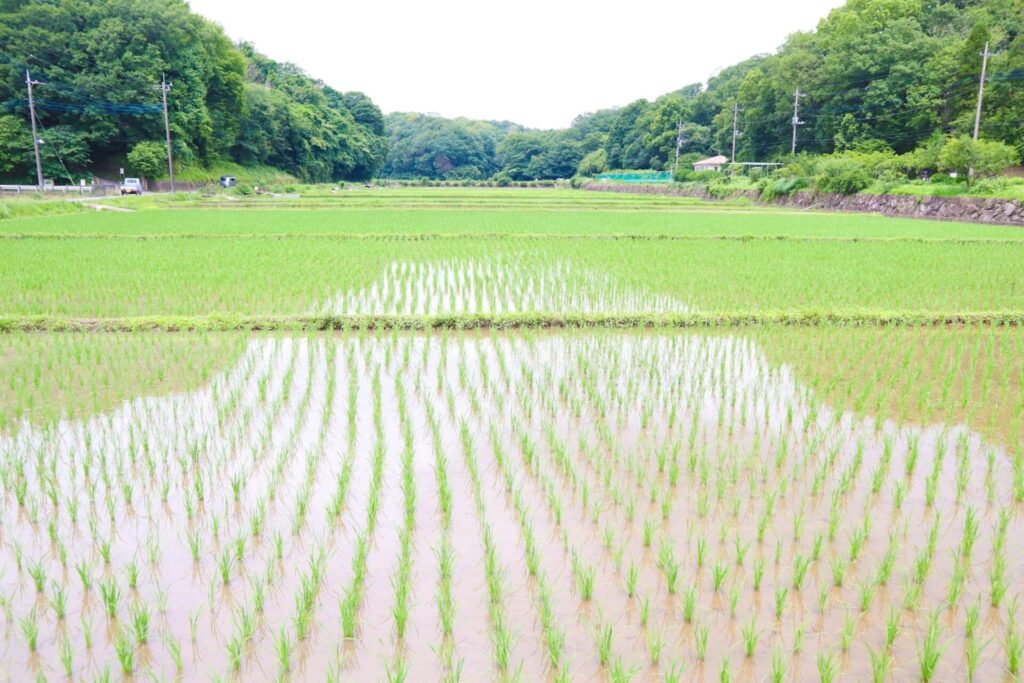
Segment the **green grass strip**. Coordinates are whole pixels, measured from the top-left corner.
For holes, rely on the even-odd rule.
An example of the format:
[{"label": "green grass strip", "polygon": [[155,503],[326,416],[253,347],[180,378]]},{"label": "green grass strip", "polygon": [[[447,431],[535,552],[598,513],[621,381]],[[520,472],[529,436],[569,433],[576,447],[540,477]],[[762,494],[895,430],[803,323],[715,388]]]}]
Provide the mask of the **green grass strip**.
[{"label": "green grass strip", "polygon": [[418,242],[423,241],[515,241],[552,240],[631,241],[645,242],[662,241],[694,242],[700,241],[750,242],[884,243],[957,244],[1024,244],[1024,231],[1018,238],[981,238],[951,237],[945,238],[911,237],[829,236],[762,234],[720,234],[710,235],[655,233],[555,233],[531,232],[389,233],[315,233],[293,232],[269,233],[139,233],[132,234],[107,233],[0,233],[0,240],[112,240],[135,241],[180,240],[301,240]]},{"label": "green grass strip", "polygon": [[719,328],[773,326],[825,327],[829,326],[876,327],[887,326],[918,327],[991,326],[1018,326],[1024,324],[1024,311],[991,312],[881,312],[794,311],[790,312],[741,312],[665,314],[558,314],[530,313],[499,315],[477,314],[418,316],[384,315],[305,316],[143,316],[100,318],[30,315],[0,316],[0,333],[20,331],[60,332],[181,331],[248,331],[287,330],[302,331],[365,329],[393,329],[419,331],[443,329],[492,329],[496,330],[556,328],[568,329]]}]

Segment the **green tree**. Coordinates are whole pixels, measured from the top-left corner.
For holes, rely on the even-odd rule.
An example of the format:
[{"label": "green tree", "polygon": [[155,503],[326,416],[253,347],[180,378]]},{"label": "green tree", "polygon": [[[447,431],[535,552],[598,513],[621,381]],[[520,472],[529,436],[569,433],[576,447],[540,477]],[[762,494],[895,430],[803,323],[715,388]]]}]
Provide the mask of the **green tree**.
[{"label": "green tree", "polygon": [[577,167],[577,174],[583,176],[595,176],[608,170],[608,157],[607,152],[603,149],[598,149],[585,155]]},{"label": "green tree", "polygon": [[[381,111],[363,94],[337,92],[293,66],[267,59],[248,44],[234,45],[219,27],[191,11],[184,0],[48,0],[44,2],[0,2],[0,102],[24,98],[24,72],[27,67],[40,82],[38,115],[46,128],[63,136],[61,156],[71,171],[76,157],[109,169],[140,142],[163,138],[163,121],[153,87],[163,73],[173,85],[168,97],[170,123],[177,162],[206,164],[221,159],[274,165],[307,180],[367,179],[381,168],[387,147]],[[43,163],[57,163],[55,156]]]},{"label": "green tree", "polygon": [[40,158],[44,177],[72,184],[76,181],[76,176],[85,175],[91,162],[87,134],[67,125],[55,125],[39,132],[40,144]]},{"label": "green tree", "polygon": [[31,135],[26,122],[12,115],[0,115],[0,176],[7,176],[18,179],[23,175],[28,166],[32,148]]},{"label": "green tree", "polygon": [[645,157],[645,149],[642,143],[643,131],[637,126],[637,122],[651,105],[646,99],[640,99],[629,104],[620,110],[608,132],[607,149],[609,166],[613,168],[646,168],[650,159]]},{"label": "green tree", "polygon": [[952,171],[966,178],[968,185],[972,184],[973,176],[991,176],[996,175],[1016,163],[1018,157],[1013,147],[1000,141],[980,140],[975,141],[969,136],[963,135],[948,142],[941,151],[939,158],[941,168]]},{"label": "green tree", "polygon": [[127,161],[129,169],[147,179],[153,179],[163,176],[167,169],[166,145],[152,141],[143,141],[136,144],[129,152],[127,156]]}]

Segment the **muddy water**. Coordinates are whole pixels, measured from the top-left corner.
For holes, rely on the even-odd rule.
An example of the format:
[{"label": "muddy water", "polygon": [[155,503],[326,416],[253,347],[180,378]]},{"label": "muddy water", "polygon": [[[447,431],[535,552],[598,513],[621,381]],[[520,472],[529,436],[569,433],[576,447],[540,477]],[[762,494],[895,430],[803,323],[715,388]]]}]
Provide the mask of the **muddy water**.
[{"label": "muddy water", "polygon": [[[357,335],[306,338],[254,337],[239,362],[196,393],[132,400],[110,412],[40,430],[27,425],[0,438],[3,484],[0,506],[1,677],[63,676],[62,650],[75,680],[123,670],[114,643],[138,640],[140,613],[149,614],[148,639],[131,648],[135,676],[327,679],[379,680],[402,668],[416,681],[461,671],[463,679],[606,679],[616,663],[642,680],[658,680],[675,662],[694,678],[715,680],[726,665],[736,680],[765,680],[776,660],[793,680],[817,679],[819,655],[833,658],[841,680],[870,678],[872,652],[884,652],[888,618],[900,627],[890,650],[893,678],[916,678],[928,619],[936,614],[943,646],[936,679],[964,679],[968,609],[977,604],[976,640],[986,646],[975,673],[979,680],[1002,680],[1008,662],[1004,647],[1014,596],[1024,589],[1024,531],[1013,493],[1012,454],[961,426],[899,424],[883,416],[860,418],[830,409],[796,381],[788,367],[771,365],[754,342],[737,336],[608,333],[473,335]],[[406,503],[402,471],[406,432],[411,438],[414,489],[406,634],[396,637],[395,594]],[[440,576],[437,551],[445,537],[453,548],[454,632],[443,641],[437,599]],[[354,581],[357,540],[368,543],[356,637],[344,638],[339,605]],[[444,529],[431,419],[435,420],[452,496],[451,527]],[[953,609],[948,606],[967,517],[977,521],[977,534]],[[496,612],[512,635],[507,669],[498,666]],[[493,538],[499,600],[491,604],[485,537]],[[993,608],[990,577],[1001,564],[1006,593]],[[546,626],[562,635],[558,666],[554,666]],[[103,593],[116,585],[115,619],[109,619]],[[384,462],[375,488],[373,460],[379,443]],[[528,571],[528,538],[537,552],[536,574]],[[278,649],[283,636],[290,663],[284,671]],[[34,623],[39,631],[35,653],[26,641]],[[374,528],[366,511],[375,495],[378,508]],[[663,643],[658,663],[650,655],[653,643]],[[93,578],[85,590],[76,566]],[[580,577],[593,575],[589,596]],[[311,594],[307,615],[299,597]],[[706,631],[704,660],[697,642]],[[756,640],[748,658],[744,640]]]}]

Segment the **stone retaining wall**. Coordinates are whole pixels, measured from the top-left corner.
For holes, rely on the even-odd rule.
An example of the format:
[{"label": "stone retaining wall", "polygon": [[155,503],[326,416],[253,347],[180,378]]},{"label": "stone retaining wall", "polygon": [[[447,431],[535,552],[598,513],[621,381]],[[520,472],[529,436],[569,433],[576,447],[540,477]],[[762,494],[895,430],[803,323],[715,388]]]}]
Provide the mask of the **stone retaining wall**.
[{"label": "stone retaining wall", "polygon": [[[738,190],[727,198],[745,197],[756,203],[835,211],[875,213],[885,215],[1011,225],[1024,227],[1024,203],[1014,200],[972,197],[955,197],[859,194],[843,195],[799,190],[791,196],[765,201],[761,200],[756,190]],[[587,190],[692,197],[709,200],[720,199],[710,195],[704,187],[633,185],[609,183],[591,183],[584,186]]]}]

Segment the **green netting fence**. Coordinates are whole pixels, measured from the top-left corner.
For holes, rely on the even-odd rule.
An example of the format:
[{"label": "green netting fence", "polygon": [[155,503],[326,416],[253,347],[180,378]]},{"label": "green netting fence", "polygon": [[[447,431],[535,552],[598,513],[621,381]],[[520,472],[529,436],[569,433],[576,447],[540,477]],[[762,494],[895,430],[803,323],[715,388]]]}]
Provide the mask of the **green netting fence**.
[{"label": "green netting fence", "polygon": [[672,173],[669,171],[631,171],[629,172],[613,172],[603,173],[596,176],[596,180],[604,180],[627,183],[667,183],[672,182]]}]

